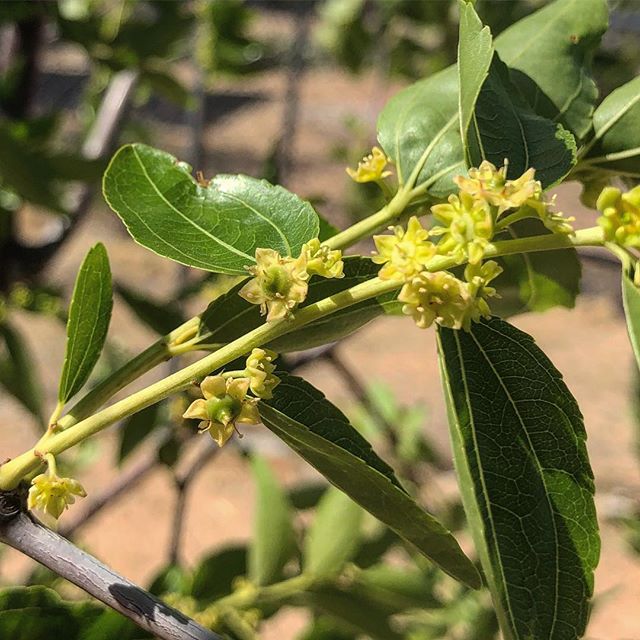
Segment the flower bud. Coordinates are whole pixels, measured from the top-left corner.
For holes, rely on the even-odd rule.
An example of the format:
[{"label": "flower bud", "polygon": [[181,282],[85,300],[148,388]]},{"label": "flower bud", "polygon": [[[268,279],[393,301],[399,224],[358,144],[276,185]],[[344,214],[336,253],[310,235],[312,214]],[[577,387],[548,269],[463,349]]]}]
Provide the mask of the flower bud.
[{"label": "flower bud", "polygon": [[249,381],[250,388],[253,393],[260,398],[270,399],[272,396],[273,389],[280,383],[280,379],[272,373],[276,368],[272,361],[278,356],[275,352],[268,350],[255,347],[246,361],[246,366],[245,373]]},{"label": "flower bud", "polygon": [[326,278],[340,278],[344,277],[343,269],[342,252],[339,250],[330,250],[328,246],[321,245],[320,240],[316,238],[309,241],[303,246],[302,253],[306,252],[307,265],[306,268],[307,272],[312,275],[319,275]]},{"label": "flower bud", "polygon": [[604,231],[605,239],[626,247],[640,248],[640,185],[628,192],[622,193],[619,189],[612,187],[605,187],[597,200],[596,206],[603,214],[597,221]]}]

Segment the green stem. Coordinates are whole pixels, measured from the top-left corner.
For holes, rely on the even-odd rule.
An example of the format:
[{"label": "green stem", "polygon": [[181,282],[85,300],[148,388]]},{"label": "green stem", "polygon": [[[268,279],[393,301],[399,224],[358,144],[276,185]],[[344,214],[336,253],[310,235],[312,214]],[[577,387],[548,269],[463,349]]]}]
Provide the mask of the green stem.
[{"label": "green stem", "polygon": [[275,584],[261,587],[249,587],[237,591],[216,601],[211,608],[216,609],[224,609],[228,608],[241,609],[251,608],[259,604],[273,604],[293,597],[319,584],[319,579],[307,574],[302,574]]},{"label": "green stem", "polygon": [[121,419],[188,387],[194,379],[201,378],[257,347],[313,321],[346,307],[393,290],[399,286],[394,282],[385,282],[375,278],[299,310],[294,319],[266,323],[197,362],[143,389],[60,432],[48,432],[33,449],[22,454],[0,467],[0,491],[15,488],[22,478],[40,465],[42,455],[48,453],[59,454]]},{"label": "green stem", "polygon": [[181,352],[181,346],[194,337],[197,333],[199,325],[199,317],[194,317],[167,335],[163,337],[139,354],[97,385],[69,410],[66,415],[57,421],[57,430],[65,430],[94,412],[115,394],[133,381],[159,364]]},{"label": "green stem", "polygon": [[390,222],[398,218],[411,201],[413,194],[410,190],[400,189],[388,204],[379,211],[326,240],[323,244],[332,249],[342,249],[350,247],[361,239],[369,236],[374,232],[384,227]]},{"label": "green stem", "polygon": [[[23,477],[39,467],[43,455],[49,453],[57,455],[119,420],[169,396],[174,393],[189,386],[194,379],[199,379],[256,348],[307,324],[344,308],[397,289],[400,285],[396,280],[387,281],[374,278],[299,310],[293,319],[266,323],[197,362],[145,388],[60,432],[48,432],[33,449],[22,454],[0,467],[0,490],[14,489]],[[578,230],[573,236],[555,234],[522,238],[497,242],[488,246],[485,253],[485,258],[536,251],[541,251],[580,246],[600,246],[605,242],[601,227]],[[427,267],[431,271],[445,270],[458,264],[452,257],[435,257]]]}]

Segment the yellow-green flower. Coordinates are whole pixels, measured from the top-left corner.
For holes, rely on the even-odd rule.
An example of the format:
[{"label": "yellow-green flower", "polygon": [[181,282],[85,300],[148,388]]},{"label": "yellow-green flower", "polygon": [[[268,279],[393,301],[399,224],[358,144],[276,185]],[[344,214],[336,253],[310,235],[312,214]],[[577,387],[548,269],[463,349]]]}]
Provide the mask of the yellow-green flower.
[{"label": "yellow-green flower", "polygon": [[306,243],[303,247],[302,251],[306,253],[307,259],[307,272],[312,275],[315,274],[327,278],[342,278],[344,275],[343,271],[344,265],[342,258],[342,252],[339,250],[330,250],[330,248],[321,244],[319,239],[313,239]]},{"label": "yellow-green flower", "polygon": [[554,233],[570,235],[574,233],[574,229],[570,223],[574,221],[574,217],[565,218],[561,212],[552,211],[555,204],[555,195],[550,202],[545,202],[541,200],[535,200],[531,199],[527,201],[526,206],[532,209],[536,215],[543,223],[545,227]]},{"label": "yellow-green flower", "polygon": [[216,443],[221,447],[229,440],[235,430],[237,424],[256,424],[260,422],[260,418],[257,407],[257,399],[247,395],[250,384],[249,378],[225,378],[220,375],[205,377],[200,386],[204,399],[196,399],[183,414],[184,418],[201,420],[199,427],[200,431],[208,431]]},{"label": "yellow-green flower", "polygon": [[493,280],[502,273],[503,269],[496,261],[488,261],[480,265],[467,265],[464,275],[467,282],[467,290],[470,296],[470,302],[461,327],[468,331],[472,321],[477,322],[482,317],[488,318],[492,314],[485,298],[495,297],[499,297],[495,288],[487,285]]},{"label": "yellow-green flower", "polygon": [[55,459],[49,453],[46,457],[48,466],[47,471],[33,478],[28,494],[28,508],[40,510],[57,520],[66,508],[75,502],[75,497],[86,497],[86,492],[80,483],[76,479],[59,477],[56,472]]},{"label": "yellow-green flower", "polygon": [[413,216],[409,219],[406,231],[400,226],[392,227],[393,235],[386,235],[374,236],[374,240],[378,253],[373,255],[372,260],[378,264],[384,264],[379,273],[380,279],[391,279],[406,280],[418,274],[436,253],[436,247],[429,239],[429,232],[422,227],[417,217]]},{"label": "yellow-green flower", "polygon": [[463,326],[471,298],[466,283],[462,282],[450,273],[445,271],[434,272],[422,271],[403,286],[397,300],[405,304],[402,309],[403,313],[412,317],[419,328],[428,328],[435,322],[445,327],[458,329]]},{"label": "yellow-green flower", "polygon": [[374,146],[370,154],[366,156],[360,161],[356,170],[348,168],[346,170],[349,176],[355,181],[361,183],[372,182],[376,182],[391,175],[391,171],[385,169],[391,161],[378,146]]},{"label": "yellow-green flower", "polygon": [[469,169],[468,177],[458,176],[454,179],[460,190],[460,194],[466,194],[479,201],[484,202],[498,208],[498,214],[512,208],[518,208],[530,199],[540,199],[542,192],[541,182],[535,180],[535,169],[529,169],[516,180],[506,180],[507,162],[498,170],[491,162],[484,160],[479,167]]},{"label": "yellow-green flower", "polygon": [[450,195],[447,203],[432,206],[431,210],[435,218],[445,226],[434,227],[430,233],[434,236],[442,236],[436,248],[439,254],[451,256],[460,264],[466,260],[472,264],[478,264],[482,259],[486,248],[493,236],[494,231],[493,216],[490,209],[485,202],[473,198],[469,193],[461,192],[460,196]]},{"label": "yellow-green flower", "polygon": [[246,376],[249,380],[249,385],[252,392],[260,398],[270,399],[272,396],[273,389],[280,383],[280,379],[272,373],[276,367],[273,363],[278,354],[270,350],[258,348],[254,348],[246,361],[246,367],[245,372]]},{"label": "yellow-green flower", "polygon": [[640,185],[625,193],[614,187],[605,187],[596,202],[598,210],[603,214],[597,221],[604,231],[605,239],[623,246],[640,248]]},{"label": "yellow-green flower", "polygon": [[290,316],[293,309],[306,298],[308,289],[307,252],[303,251],[298,258],[282,257],[276,250],[259,248],[256,252],[256,265],[247,268],[254,277],[245,284],[243,288],[239,291],[239,295],[252,304],[260,305],[262,315],[267,314],[267,321],[274,321]]}]

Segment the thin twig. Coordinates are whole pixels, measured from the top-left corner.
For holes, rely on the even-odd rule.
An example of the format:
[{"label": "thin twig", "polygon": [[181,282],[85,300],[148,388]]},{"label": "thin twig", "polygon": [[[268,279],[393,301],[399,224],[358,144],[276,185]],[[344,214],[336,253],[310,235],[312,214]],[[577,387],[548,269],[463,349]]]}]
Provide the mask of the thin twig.
[{"label": "thin twig", "polygon": [[113,502],[139,484],[158,463],[157,449],[154,449],[149,455],[121,473],[115,482],[86,502],[78,512],[68,518],[67,522],[59,528],[60,534],[68,538],[72,537],[79,529],[87,524],[108,504]]},{"label": "thin twig", "polygon": [[205,628],[107,567],[95,558],[77,547],[65,538],[41,525],[24,512],[20,512],[0,524],[0,540],[25,554],[82,589],[108,606],[119,612],[161,640],[222,640],[221,636]]},{"label": "thin twig", "polygon": [[220,449],[214,445],[212,440],[208,437],[202,439],[198,455],[183,474],[176,474],[174,478],[176,490],[176,505],[174,510],[169,551],[169,565],[179,564],[180,556],[181,537],[184,525],[184,514],[189,490],[193,482],[199,474],[212,459],[216,457]]}]

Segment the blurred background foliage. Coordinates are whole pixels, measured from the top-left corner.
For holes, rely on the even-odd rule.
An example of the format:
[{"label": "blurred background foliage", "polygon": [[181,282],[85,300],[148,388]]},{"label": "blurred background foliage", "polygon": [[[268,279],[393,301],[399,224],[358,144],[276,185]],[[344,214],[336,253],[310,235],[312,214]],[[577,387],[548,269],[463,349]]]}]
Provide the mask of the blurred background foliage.
[{"label": "blurred background foliage", "polygon": [[[42,429],[45,425],[42,386],[25,340],[13,319],[15,313],[37,314],[64,323],[67,301],[60,289],[48,281],[47,268],[86,217],[98,193],[101,174],[115,146],[127,140],[154,141],[158,113],[190,124],[187,160],[197,168],[203,164],[200,139],[207,116],[206,102],[222,79],[252,77],[281,67],[287,70],[287,100],[280,133],[263,159],[263,178],[286,182],[291,166],[299,79],[308,67],[336,66],[352,74],[372,73],[403,84],[425,77],[455,62],[457,39],[457,6],[455,1],[362,0],[268,1],[60,0],[56,2],[14,1],[0,3],[0,386],[28,410]],[[84,511],[61,522],[63,532],[70,536],[160,464],[171,469],[178,497],[167,566],[149,585],[153,592],[237,639],[252,637],[259,620],[271,617],[282,607],[301,607],[309,612],[309,625],[299,640],[350,640],[364,637],[385,640],[490,640],[496,636],[496,622],[486,594],[468,592],[431,566],[347,499],[320,483],[281,488],[267,463],[236,440],[237,455],[247,458],[259,494],[253,538],[246,544],[216,549],[191,568],[180,563],[182,515],[189,485],[217,450],[205,443],[184,467],[182,456],[191,446],[195,430],[179,418],[190,397],[185,394],[129,418],[119,429],[116,465],[122,468],[120,480],[90,500]],[[425,435],[429,417],[422,407],[403,407],[384,384],[365,386],[330,347],[282,363],[292,371],[314,359],[326,361],[344,379],[354,398],[349,417],[395,468],[413,493],[428,485],[428,497],[420,496],[456,532],[464,526],[461,506],[455,492],[438,489],[439,478],[453,471]],[[141,293],[124,281],[118,282],[118,302],[127,305],[139,322],[161,336],[183,321],[194,301],[206,302],[230,288],[234,279],[219,276],[195,277],[184,270],[171,304]],[[603,95],[637,75],[640,53],[637,44],[640,19],[636,1],[613,3],[612,26],[593,64]],[[89,633],[76,604],[56,600],[43,586],[75,599],[80,595],[48,572],[38,568],[24,581],[32,590],[8,589],[0,600],[60,613],[72,638],[107,638]],[[477,0],[478,12],[495,34],[542,5],[546,0]],[[334,146],[331,157],[353,165],[372,144],[370,126],[355,117],[347,118],[348,140]],[[344,208],[353,221],[379,207],[380,195],[368,185],[350,184]],[[65,458],[69,471],[75,473],[96,459],[96,446],[92,441]],[[95,376],[102,377],[130,356],[120,344],[110,344]],[[626,510],[618,519],[628,532],[630,542],[640,553],[640,512]],[[120,639],[144,637],[116,614],[107,612],[101,628],[117,629]],[[45,71],[43,61],[50,55],[69,55],[79,73]],[[295,24],[290,41],[259,26],[273,15]],[[0,605],[0,637],[20,625]],[[129,455],[143,447],[148,455],[129,465]],[[228,97],[222,108],[232,111],[243,104]],[[302,589],[281,587],[302,577]]]}]

